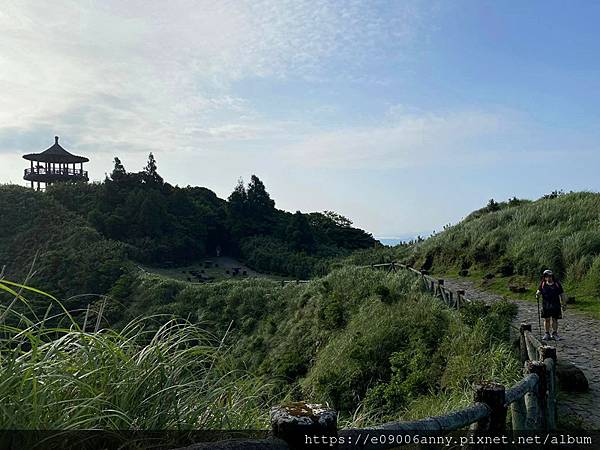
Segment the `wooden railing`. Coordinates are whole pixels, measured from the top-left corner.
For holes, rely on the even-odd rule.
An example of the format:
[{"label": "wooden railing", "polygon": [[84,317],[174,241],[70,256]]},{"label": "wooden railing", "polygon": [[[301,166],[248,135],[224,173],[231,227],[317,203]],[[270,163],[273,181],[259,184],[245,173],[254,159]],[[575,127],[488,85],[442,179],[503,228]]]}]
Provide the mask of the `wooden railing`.
[{"label": "wooden railing", "polygon": [[[518,330],[520,334],[520,356],[524,369],[524,377],[508,390],[500,383],[489,382],[476,386],[473,393],[473,403],[465,408],[447,414],[410,421],[399,421],[387,423],[367,429],[337,430],[337,412],[325,406],[303,402],[291,403],[272,408],[271,415],[272,438],[245,444],[243,442],[212,444],[211,448],[288,448],[292,449],[315,448],[314,443],[306,438],[312,436],[328,436],[338,440],[345,436],[365,436],[386,432],[422,432],[447,433],[468,428],[473,435],[506,431],[507,413],[511,409],[511,423],[513,431],[552,431],[556,429],[556,348],[541,344],[532,333],[530,324],[523,323]],[[393,263],[375,264],[361,267],[395,272],[406,269],[421,278],[425,287],[450,307],[458,309],[472,301],[465,297],[465,291],[453,291],[445,286],[443,279],[436,279],[424,272],[403,264]],[[367,449],[399,447],[398,443],[386,445],[378,441],[366,441],[357,448]]]},{"label": "wooden railing", "polygon": [[41,166],[40,167],[28,168],[24,170],[24,176],[41,175],[61,176],[78,177],[82,177],[87,178],[89,172],[81,169],[65,168],[48,168]]}]

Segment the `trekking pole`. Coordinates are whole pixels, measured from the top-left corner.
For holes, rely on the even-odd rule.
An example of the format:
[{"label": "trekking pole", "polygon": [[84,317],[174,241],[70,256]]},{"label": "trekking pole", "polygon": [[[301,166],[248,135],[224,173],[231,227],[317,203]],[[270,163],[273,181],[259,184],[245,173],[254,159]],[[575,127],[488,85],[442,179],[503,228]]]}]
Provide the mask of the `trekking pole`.
[{"label": "trekking pole", "polygon": [[538,325],[540,340],[542,337],[541,316],[540,310],[539,295],[536,295],[537,304],[538,318]]}]

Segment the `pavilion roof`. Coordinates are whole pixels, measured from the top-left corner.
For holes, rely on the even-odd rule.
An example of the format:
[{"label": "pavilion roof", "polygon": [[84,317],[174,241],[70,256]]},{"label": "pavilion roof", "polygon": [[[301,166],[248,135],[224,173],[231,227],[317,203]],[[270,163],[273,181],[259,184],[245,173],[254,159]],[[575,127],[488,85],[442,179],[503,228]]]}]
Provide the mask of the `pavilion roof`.
[{"label": "pavilion roof", "polygon": [[28,160],[42,162],[69,163],[78,163],[89,162],[88,158],[71,154],[61,146],[58,144],[59,137],[55,136],[55,144],[42,152],[23,155],[23,158]]}]

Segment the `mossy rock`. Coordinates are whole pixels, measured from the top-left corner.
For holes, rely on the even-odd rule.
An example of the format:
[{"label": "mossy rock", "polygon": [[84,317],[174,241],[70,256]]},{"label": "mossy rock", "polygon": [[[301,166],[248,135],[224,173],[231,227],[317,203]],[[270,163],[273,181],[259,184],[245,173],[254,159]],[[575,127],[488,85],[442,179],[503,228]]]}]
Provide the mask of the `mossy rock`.
[{"label": "mossy rock", "polygon": [[556,370],[557,377],[560,390],[566,392],[587,392],[589,388],[589,384],[585,375],[581,369],[569,362],[558,360]]},{"label": "mossy rock", "polygon": [[507,286],[510,291],[516,293],[526,293],[529,289],[529,281],[526,277],[520,276],[515,276],[510,278]]}]

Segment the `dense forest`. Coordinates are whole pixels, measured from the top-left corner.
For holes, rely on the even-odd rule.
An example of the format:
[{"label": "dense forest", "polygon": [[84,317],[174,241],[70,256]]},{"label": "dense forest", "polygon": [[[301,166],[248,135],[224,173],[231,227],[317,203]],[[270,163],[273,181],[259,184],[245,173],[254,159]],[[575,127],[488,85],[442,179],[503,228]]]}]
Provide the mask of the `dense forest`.
[{"label": "dense forest", "polygon": [[294,214],[277,209],[261,180],[253,175],[247,186],[240,180],[227,200],[221,199],[207,188],[171,186],[159,175],[154,157],[150,154],[146,167],[140,172],[127,172],[117,157],[111,175],[100,183],[63,183],[50,186],[45,193],[9,185],[0,187],[0,259],[6,267],[5,274],[13,279],[24,280],[33,264],[31,280],[35,285],[62,298],[83,294],[106,294],[132,262],[160,266],[175,267],[219,253],[239,258],[255,270],[304,279],[327,272],[332,260],[350,254],[353,250],[378,245],[377,241],[365,231],[353,227],[349,219],[332,212],[304,214],[298,211]]},{"label": "dense forest", "polygon": [[[266,269],[276,272],[306,277],[316,273],[315,258],[340,256],[354,249],[372,247],[377,243],[370,234],[352,227],[349,220],[332,212],[304,214],[297,212],[293,214],[277,209],[264,184],[257,176],[253,175],[246,187],[241,179],[227,200],[222,200],[207,188],[173,186],[165,182],[158,173],[155,158],[150,154],[146,167],[141,172],[127,172],[118,158],[115,158],[114,170],[104,182],[91,184],[60,184],[52,186],[47,193],[68,209],[83,217],[106,238],[125,243],[129,249],[131,257],[137,261],[166,265],[178,265],[220,252],[241,257],[251,262],[257,270]],[[259,257],[254,256],[258,247],[270,249]]]}]

